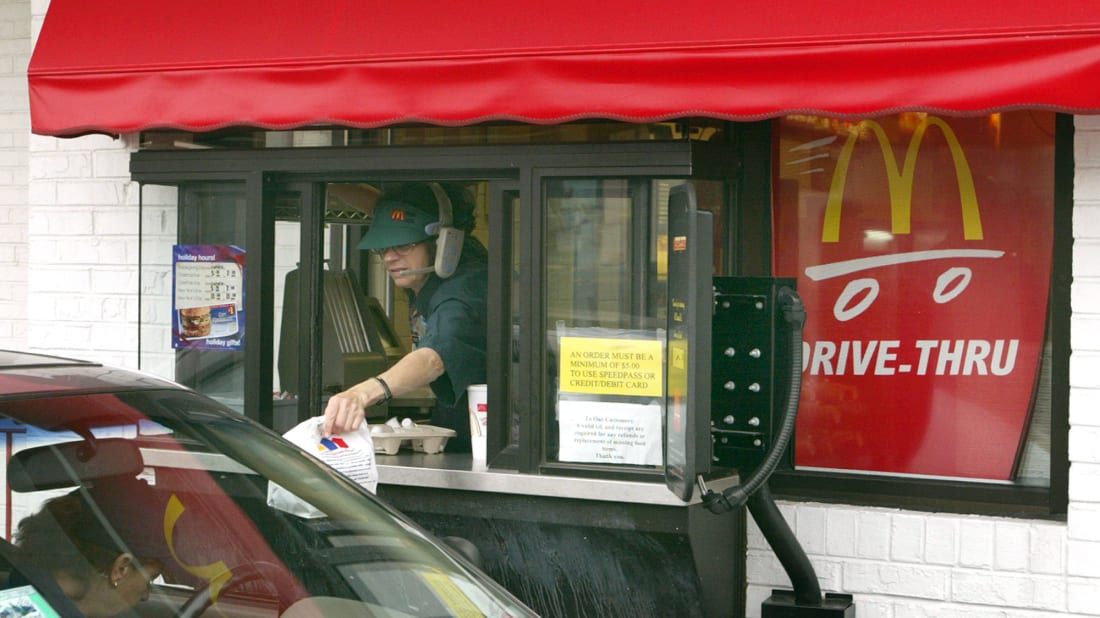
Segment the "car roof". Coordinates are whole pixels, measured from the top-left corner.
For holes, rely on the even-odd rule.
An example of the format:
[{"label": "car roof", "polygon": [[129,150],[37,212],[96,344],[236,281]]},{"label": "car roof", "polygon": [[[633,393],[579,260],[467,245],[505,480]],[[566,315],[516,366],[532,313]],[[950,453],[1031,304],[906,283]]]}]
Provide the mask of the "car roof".
[{"label": "car roof", "polygon": [[43,354],[5,350],[0,350],[0,400],[43,395],[64,395],[81,393],[110,392],[157,389],[183,389],[175,383],[138,371],[106,366],[99,363]]},{"label": "car roof", "polygon": [[33,367],[64,365],[80,365],[95,364],[88,361],[83,361],[75,359],[37,353],[6,350],[0,350],[0,371],[12,368]]}]

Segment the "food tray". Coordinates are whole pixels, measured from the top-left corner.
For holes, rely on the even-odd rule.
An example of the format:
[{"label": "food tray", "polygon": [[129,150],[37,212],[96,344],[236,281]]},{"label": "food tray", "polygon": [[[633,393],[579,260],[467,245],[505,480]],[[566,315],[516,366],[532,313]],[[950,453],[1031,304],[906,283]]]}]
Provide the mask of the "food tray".
[{"label": "food tray", "polygon": [[415,425],[411,427],[394,427],[388,423],[389,431],[377,429],[380,425],[372,425],[371,430],[371,437],[377,454],[395,455],[403,447],[407,447],[416,452],[422,452],[428,454],[435,454],[443,451],[449,438],[456,436],[455,430],[428,425]]}]

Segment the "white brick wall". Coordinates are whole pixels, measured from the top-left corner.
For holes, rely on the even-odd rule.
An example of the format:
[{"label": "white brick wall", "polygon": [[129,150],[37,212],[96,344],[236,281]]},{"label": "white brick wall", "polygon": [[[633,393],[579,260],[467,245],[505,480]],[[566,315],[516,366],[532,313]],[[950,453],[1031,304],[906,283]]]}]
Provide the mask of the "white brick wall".
[{"label": "white brick wall", "polygon": [[1075,206],[1073,227],[1075,240],[1073,261],[1074,281],[1071,301],[1073,310],[1070,385],[1070,504],[1067,516],[1067,540],[1068,610],[1100,614],[1100,534],[1097,530],[1100,519],[1100,339],[1095,334],[1100,323],[1100,304],[1096,303],[1096,291],[1100,284],[1100,117],[1082,117],[1077,119]]},{"label": "white brick wall", "polygon": [[[1072,342],[1070,410],[1070,505],[1066,523],[803,503],[782,503],[780,508],[811,558],[824,590],[855,594],[859,618],[1051,618],[1055,616],[1100,616],[1100,133],[1100,118],[1078,117],[1077,124],[1072,307]],[[30,30],[42,22],[46,0],[0,2],[0,28],[21,51],[0,57],[0,346],[24,347],[130,366],[136,364],[137,296],[137,193],[127,174],[129,143],[98,136],[64,140],[29,136],[24,72],[30,47]],[[790,588],[788,578],[754,524],[750,522],[748,612],[755,617],[772,588]],[[147,222],[156,228],[156,209],[147,212]],[[163,309],[145,305],[146,313]]]},{"label": "white brick wall", "polygon": [[30,143],[30,186],[28,260],[29,291],[26,348],[132,367],[137,367],[138,228],[137,185],[129,181],[127,161],[130,149],[126,141],[98,135],[66,140],[36,137]]},{"label": "white brick wall", "polygon": [[[1065,524],[1053,522],[941,514],[914,513],[901,510],[783,502],[781,510],[813,562],[823,589],[854,594],[859,617],[898,618],[902,616],[1061,616],[1073,611],[1085,615],[1100,615],[1100,607],[1087,604],[1098,581],[1070,574]],[[761,602],[776,588],[790,588],[789,579],[753,522],[749,533],[749,616],[759,616]],[[817,542],[816,530],[823,514],[826,521],[825,544]],[[1095,566],[1099,561],[1093,555],[1084,561]],[[810,532],[802,523],[809,518]]]},{"label": "white brick wall", "polygon": [[30,2],[26,0],[0,1],[0,34],[4,42],[0,56],[0,348],[22,348],[26,347],[28,280],[28,218],[27,201],[29,110],[25,72],[31,50]]}]

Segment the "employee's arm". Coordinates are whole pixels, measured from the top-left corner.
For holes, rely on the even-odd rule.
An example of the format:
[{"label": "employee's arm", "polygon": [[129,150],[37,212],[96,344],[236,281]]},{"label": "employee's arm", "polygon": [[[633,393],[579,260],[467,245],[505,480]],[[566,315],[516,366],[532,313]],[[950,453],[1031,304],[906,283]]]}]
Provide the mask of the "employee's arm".
[{"label": "employee's arm", "polygon": [[403,357],[388,370],[378,375],[379,379],[369,378],[330,398],[325,410],[324,417],[323,433],[326,437],[336,434],[357,430],[365,420],[365,409],[386,400],[386,386],[391,396],[397,397],[428,385],[444,373],[445,369],[442,359],[434,349],[424,347],[416,349]]}]

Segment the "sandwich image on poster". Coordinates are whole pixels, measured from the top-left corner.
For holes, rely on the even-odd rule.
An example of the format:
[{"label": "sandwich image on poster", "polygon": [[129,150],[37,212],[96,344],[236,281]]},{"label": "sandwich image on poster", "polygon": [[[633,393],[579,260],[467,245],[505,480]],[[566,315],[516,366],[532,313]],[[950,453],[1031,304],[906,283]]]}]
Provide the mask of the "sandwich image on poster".
[{"label": "sandwich image on poster", "polygon": [[191,340],[202,338],[220,338],[231,337],[239,333],[240,329],[237,309],[234,304],[182,308],[178,310],[178,330],[182,337]]}]

